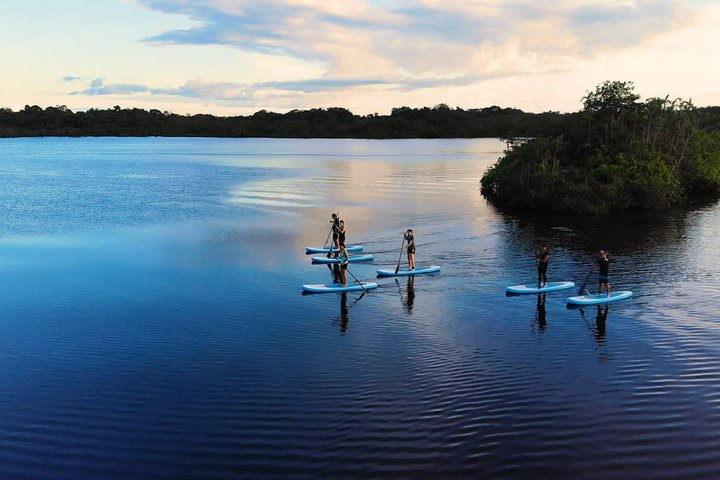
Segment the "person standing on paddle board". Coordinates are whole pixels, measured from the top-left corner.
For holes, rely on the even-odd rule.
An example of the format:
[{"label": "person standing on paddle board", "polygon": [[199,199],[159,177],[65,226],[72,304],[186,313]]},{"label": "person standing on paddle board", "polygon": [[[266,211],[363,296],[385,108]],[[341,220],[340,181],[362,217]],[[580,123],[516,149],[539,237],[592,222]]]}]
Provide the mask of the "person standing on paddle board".
[{"label": "person standing on paddle board", "polygon": [[[340,225],[341,221],[337,213],[331,213],[332,220],[330,221],[333,225],[332,224],[332,229],[333,245],[336,250],[339,249]],[[329,259],[329,254],[328,257]]]},{"label": "person standing on paddle board", "polygon": [[538,288],[547,287],[547,270],[550,256],[550,252],[549,248],[547,244],[543,244],[537,258],[538,264]]},{"label": "person standing on paddle board", "polygon": [[341,243],[345,243],[346,232],[344,220],[339,220],[338,229],[338,242]]},{"label": "person standing on paddle board", "polygon": [[345,246],[344,242],[340,242],[339,245],[338,259],[340,263],[340,285],[343,287],[347,286],[347,271],[349,260],[349,256]]},{"label": "person standing on paddle board", "polygon": [[608,252],[604,250],[600,250],[600,253],[596,263],[598,266],[599,275],[598,280],[599,284],[598,291],[598,295],[602,294],[604,284],[607,292],[606,296],[609,296],[611,290],[611,286],[609,283],[609,256]]},{"label": "person standing on paddle board", "polygon": [[404,236],[407,243],[407,250],[409,270],[415,270],[415,253],[416,249],[415,246],[413,230],[408,228]]}]

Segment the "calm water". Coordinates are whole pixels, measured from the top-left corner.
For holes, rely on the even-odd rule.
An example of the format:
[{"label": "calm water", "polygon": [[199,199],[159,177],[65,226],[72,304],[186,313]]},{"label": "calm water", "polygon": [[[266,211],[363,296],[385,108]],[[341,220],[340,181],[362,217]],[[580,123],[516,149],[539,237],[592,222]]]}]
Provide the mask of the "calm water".
[{"label": "calm water", "polygon": [[[0,479],[400,478],[720,478],[720,205],[711,205],[663,215],[586,220],[560,217],[522,218],[501,214],[483,201],[477,187],[482,172],[499,157],[504,144],[494,140],[406,140],[400,141],[209,139],[17,139],[0,141]],[[329,268],[311,263],[303,247],[323,245],[332,211],[338,209],[348,225],[348,243],[363,243],[375,262],[350,266],[360,280],[374,279],[377,267],[395,267],[405,228],[415,228],[418,265],[442,264],[441,275],[377,280],[381,288],[366,294],[301,295],[300,284],[329,282]],[[550,280],[584,281],[594,252],[603,247],[612,252],[611,281],[617,289],[633,289],[636,298],[604,308],[567,309],[564,292],[507,298],[505,286],[534,280],[533,248],[544,241],[552,245]]]}]

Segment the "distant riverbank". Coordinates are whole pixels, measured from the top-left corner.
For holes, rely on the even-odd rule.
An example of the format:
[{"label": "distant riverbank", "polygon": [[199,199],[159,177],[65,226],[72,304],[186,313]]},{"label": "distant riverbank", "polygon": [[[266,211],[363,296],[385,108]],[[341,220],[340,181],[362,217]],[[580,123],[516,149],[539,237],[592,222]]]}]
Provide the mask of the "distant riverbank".
[{"label": "distant riverbank", "polygon": [[[493,138],[532,137],[552,135],[573,119],[576,114],[554,112],[530,113],[514,108],[490,107],[464,110],[441,104],[433,107],[416,108],[402,107],[393,109],[390,115],[356,115],[343,108],[296,110],[281,114],[263,110],[249,116],[219,117],[208,115],[180,115],[168,112],[131,108],[93,109],[75,112],[64,106],[52,107],[27,106],[19,112],[0,108],[0,137],[68,136],[72,137],[95,136],[139,137],[148,136],[183,137],[356,138],[378,139],[395,138]],[[702,127],[711,130],[720,128],[720,107],[708,107],[697,111]]]}]

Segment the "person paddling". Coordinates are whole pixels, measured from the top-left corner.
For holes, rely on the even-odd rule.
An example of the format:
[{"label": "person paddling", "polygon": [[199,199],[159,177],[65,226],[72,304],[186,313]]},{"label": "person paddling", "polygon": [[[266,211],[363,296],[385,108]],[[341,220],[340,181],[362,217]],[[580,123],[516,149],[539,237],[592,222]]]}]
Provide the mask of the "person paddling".
[{"label": "person paddling", "polygon": [[609,283],[609,253],[604,250],[600,250],[598,259],[595,262],[598,267],[599,274],[598,279],[599,284],[598,289],[598,295],[602,294],[603,288],[603,284],[606,288],[606,297],[610,295],[611,290],[611,286]]},{"label": "person paddling", "polygon": [[345,243],[346,239],[346,233],[345,224],[343,220],[339,220],[338,229],[338,242],[341,243]]},{"label": "person paddling", "polygon": [[547,244],[543,244],[537,258],[538,266],[537,264],[538,274],[538,288],[547,287],[547,270],[550,256],[550,252],[549,248]]},{"label": "person paddling", "polygon": [[407,229],[407,230],[404,236],[407,244],[406,248],[407,250],[409,270],[415,270],[415,253],[416,251],[414,239],[414,234],[412,229]]},{"label": "person paddling", "polygon": [[[332,228],[333,246],[336,250],[339,249],[340,225],[341,221],[337,213],[332,213],[331,218],[332,216],[331,224],[332,222]],[[331,249],[332,251],[332,246]]]},{"label": "person paddling", "polygon": [[347,271],[349,260],[349,256],[345,246],[344,242],[340,242],[339,245],[338,259],[340,264],[340,285],[343,287],[347,286]]}]

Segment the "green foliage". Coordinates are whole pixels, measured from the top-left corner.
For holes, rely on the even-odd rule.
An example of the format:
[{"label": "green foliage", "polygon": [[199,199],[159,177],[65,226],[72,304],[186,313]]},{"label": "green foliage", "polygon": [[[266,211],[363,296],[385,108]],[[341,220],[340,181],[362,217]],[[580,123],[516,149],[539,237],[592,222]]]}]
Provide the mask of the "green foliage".
[{"label": "green foliage", "polygon": [[92,109],[85,112],[72,112],[64,106],[43,109],[38,106],[28,106],[20,112],[13,112],[7,109],[0,110],[0,136],[169,136],[335,138],[459,138],[548,135],[563,122],[563,115],[557,112],[527,113],[517,109],[494,107],[465,110],[439,104],[431,108],[416,108],[402,107],[394,109],[390,115],[356,115],[344,108],[293,110],[283,114],[261,110],[250,116],[218,117],[207,115],[182,116],[157,110],[125,109],[118,106],[105,110]]},{"label": "green foliage", "polygon": [[667,209],[699,195],[720,195],[720,132],[703,130],[701,124],[709,125],[707,111],[699,114],[690,101],[652,98],[640,103],[629,82],[605,82],[583,99],[585,108],[551,136],[540,136],[521,143],[511,143],[508,151],[481,179],[481,194],[499,205],[519,209],[546,210],[585,213],[602,213],[631,210],[656,210]]}]

